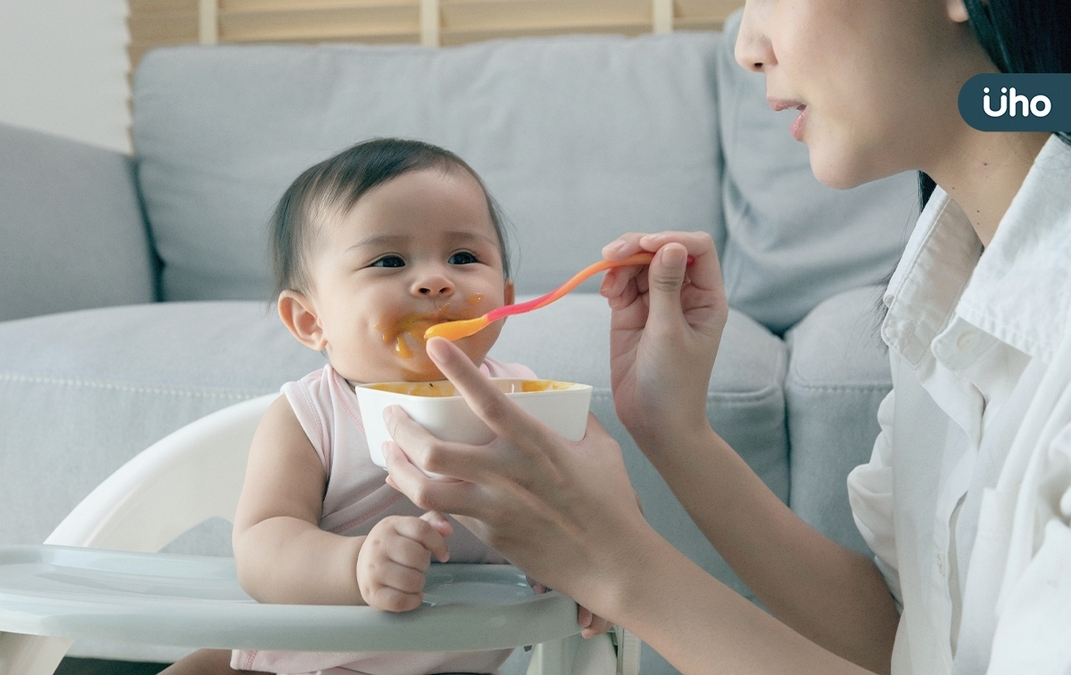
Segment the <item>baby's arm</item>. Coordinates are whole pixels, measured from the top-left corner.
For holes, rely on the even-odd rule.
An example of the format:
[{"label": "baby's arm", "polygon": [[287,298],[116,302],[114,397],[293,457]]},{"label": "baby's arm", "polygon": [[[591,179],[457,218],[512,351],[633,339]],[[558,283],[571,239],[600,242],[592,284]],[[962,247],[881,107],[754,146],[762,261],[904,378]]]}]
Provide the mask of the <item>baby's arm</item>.
[{"label": "baby's arm", "polygon": [[[345,537],[321,530],[319,526],[326,483],[322,464],[285,397],[281,397],[269,407],[258,427],[251,445],[246,476],[235,519],[232,541],[239,580],[244,590],[260,602],[307,604],[365,604],[358,581],[357,569],[359,556],[366,537]],[[418,540],[430,542],[427,550],[439,550],[445,555],[445,540],[427,520],[412,518],[410,528]]]}]

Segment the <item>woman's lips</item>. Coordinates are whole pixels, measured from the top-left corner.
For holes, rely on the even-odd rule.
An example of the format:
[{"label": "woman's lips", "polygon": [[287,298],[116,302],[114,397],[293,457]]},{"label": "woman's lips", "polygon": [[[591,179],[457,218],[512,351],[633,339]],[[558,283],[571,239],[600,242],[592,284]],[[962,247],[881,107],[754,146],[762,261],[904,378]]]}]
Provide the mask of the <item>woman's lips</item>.
[{"label": "woman's lips", "polygon": [[806,106],[798,106],[799,114],[793,121],[790,127],[790,132],[795,140],[802,142],[804,130],[806,124],[807,110]]},{"label": "woman's lips", "polygon": [[792,108],[800,111],[800,114],[795,118],[790,127],[790,132],[797,141],[802,141],[802,136],[806,120],[806,113],[807,105],[797,100],[783,99],[768,97],[768,103],[775,112]]}]

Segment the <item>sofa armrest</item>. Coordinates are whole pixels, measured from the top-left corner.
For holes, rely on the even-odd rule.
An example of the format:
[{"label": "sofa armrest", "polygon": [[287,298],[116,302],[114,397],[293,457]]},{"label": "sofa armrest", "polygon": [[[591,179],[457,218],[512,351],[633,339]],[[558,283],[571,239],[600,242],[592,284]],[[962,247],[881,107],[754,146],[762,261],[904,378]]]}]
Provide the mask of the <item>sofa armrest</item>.
[{"label": "sofa armrest", "polygon": [[135,186],[132,159],[122,154],[31,131],[0,125],[0,242],[0,320],[101,306],[147,302],[155,298],[151,249]]},{"label": "sofa armrest", "polygon": [[889,358],[878,332],[880,286],[869,286],[839,293],[821,303],[785,335],[790,354],[785,387],[785,395],[789,434],[791,483],[789,505],[803,519],[838,543],[862,551],[868,550],[855,526],[848,501],[846,476],[854,467],[869,460],[878,431],[877,407],[892,387]]}]

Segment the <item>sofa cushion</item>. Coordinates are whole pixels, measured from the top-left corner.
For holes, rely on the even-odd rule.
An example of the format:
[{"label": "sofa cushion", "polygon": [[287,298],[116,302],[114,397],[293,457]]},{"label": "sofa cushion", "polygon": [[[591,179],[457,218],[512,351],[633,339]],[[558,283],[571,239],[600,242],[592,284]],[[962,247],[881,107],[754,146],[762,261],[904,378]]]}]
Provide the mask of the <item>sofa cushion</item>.
[{"label": "sofa cushion", "polygon": [[849,505],[846,482],[847,474],[856,466],[868,461],[879,430],[876,408],[892,387],[889,357],[879,333],[880,316],[879,305],[883,284],[843,292],[823,302],[786,335],[790,356],[785,388],[790,446],[791,483],[790,506],[803,519],[839,543],[863,551],[868,550],[855,525]]},{"label": "sofa cushion", "polygon": [[716,53],[716,76],[718,87],[720,144],[725,158],[721,189],[727,238],[721,249],[722,271],[731,304],[780,335],[821,302],[839,292],[882,281],[895,267],[918,214],[917,178],[911,171],[846,190],[835,190],[820,184],[811,172],[807,147],[791,138],[788,127],[797,113],[794,109],[774,113],[766,101],[764,76],[743,70],[732,55],[741,15],[738,11],[726,22],[724,38]]},{"label": "sofa cushion", "polygon": [[0,521],[0,544],[40,543],[80,499],[125,461],[167,433],[216,409],[256,395],[275,391],[283,382],[305,374],[324,362],[321,356],[300,346],[263,303],[177,303],[140,305],[73,312],[0,323],[0,430],[0,478],[0,511],[20,516]]},{"label": "sofa cushion", "polygon": [[154,299],[154,282],[150,247],[134,184],[133,166],[129,156],[40,133],[0,124],[0,278],[0,321],[56,312],[117,304],[149,302]]},{"label": "sofa cushion", "polygon": [[139,68],[134,84],[134,143],[139,160],[139,181],[158,251],[163,260],[164,299],[266,298],[271,286],[266,253],[266,223],[281,192],[303,169],[358,141],[379,136],[413,137],[439,144],[460,154],[480,173],[512,223],[518,290],[523,293],[546,293],[599,256],[601,247],[621,232],[673,229],[716,231],[721,225],[712,57],[720,36],[696,33],[646,37],[592,36],[522,39],[431,50],[413,46],[228,46],[167,48],[146,55]]}]

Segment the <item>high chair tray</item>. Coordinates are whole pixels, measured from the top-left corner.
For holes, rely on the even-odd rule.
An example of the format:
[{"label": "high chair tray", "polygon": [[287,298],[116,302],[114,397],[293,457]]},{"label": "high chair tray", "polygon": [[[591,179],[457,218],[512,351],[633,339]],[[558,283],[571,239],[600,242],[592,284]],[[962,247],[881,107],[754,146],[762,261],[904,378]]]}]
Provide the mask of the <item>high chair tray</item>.
[{"label": "high chair tray", "polygon": [[393,613],[357,606],[274,605],[256,603],[238,586],[233,558],[139,553],[41,545],[0,547],[0,632],[191,647],[262,649],[299,649],[307,651],[410,651],[415,630],[423,638],[422,650],[483,650],[556,640],[579,633],[575,603],[555,591],[535,596],[522,573],[509,565],[433,564],[427,575],[424,605],[411,612]]}]

